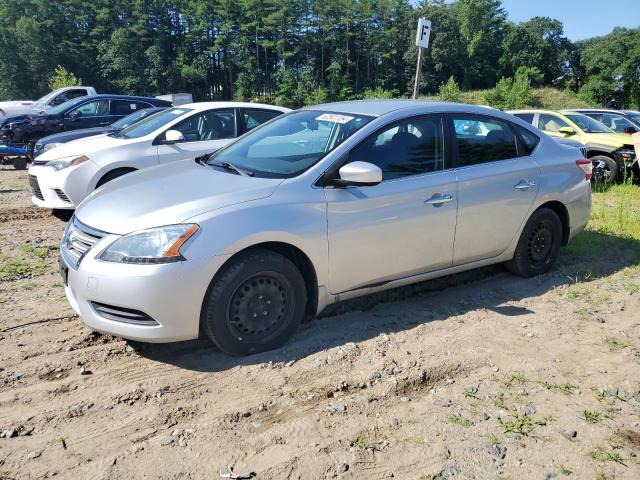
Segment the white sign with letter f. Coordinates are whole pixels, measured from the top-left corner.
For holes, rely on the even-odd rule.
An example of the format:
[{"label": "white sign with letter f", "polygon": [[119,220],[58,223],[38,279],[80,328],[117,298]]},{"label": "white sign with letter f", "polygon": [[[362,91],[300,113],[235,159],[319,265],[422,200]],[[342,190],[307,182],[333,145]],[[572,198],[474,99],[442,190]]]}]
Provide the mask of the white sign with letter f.
[{"label": "white sign with letter f", "polygon": [[431,30],[431,21],[424,18],[419,18],[418,25],[416,37],[416,45],[423,48],[428,48]]}]

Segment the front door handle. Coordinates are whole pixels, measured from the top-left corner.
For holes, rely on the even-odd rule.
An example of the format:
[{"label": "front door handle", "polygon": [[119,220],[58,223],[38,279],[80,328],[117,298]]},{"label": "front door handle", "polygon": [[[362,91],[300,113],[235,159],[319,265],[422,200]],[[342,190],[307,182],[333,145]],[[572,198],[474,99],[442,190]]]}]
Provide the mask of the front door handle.
[{"label": "front door handle", "polygon": [[453,195],[447,194],[434,194],[433,196],[427,199],[426,199],[424,203],[428,205],[439,206],[443,204],[451,201],[454,199]]},{"label": "front door handle", "polygon": [[536,186],[536,182],[533,180],[530,181],[526,180],[521,180],[519,183],[514,186],[515,189],[520,190],[527,190],[532,188]]}]

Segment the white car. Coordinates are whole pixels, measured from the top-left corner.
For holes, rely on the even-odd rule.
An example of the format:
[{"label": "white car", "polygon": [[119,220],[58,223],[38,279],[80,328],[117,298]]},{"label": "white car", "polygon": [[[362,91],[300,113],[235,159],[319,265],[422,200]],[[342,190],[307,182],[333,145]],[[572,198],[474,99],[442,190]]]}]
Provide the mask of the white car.
[{"label": "white car", "polygon": [[32,201],[36,206],[52,209],[74,209],[80,202],[97,188],[121,175],[145,168],[189,158],[194,158],[216,151],[244,133],[263,123],[289,111],[287,108],[253,103],[225,102],[202,102],[183,105],[162,111],[115,133],[90,137],[73,141],[46,152],[34,160],[29,171],[29,182],[33,191]]},{"label": "white car", "polygon": [[66,87],[55,90],[37,100],[22,100],[6,101],[0,102],[0,116],[25,115],[42,113],[51,107],[59,105],[69,100],[83,96],[93,96],[97,95],[96,91],[93,87],[81,86],[75,87]]}]

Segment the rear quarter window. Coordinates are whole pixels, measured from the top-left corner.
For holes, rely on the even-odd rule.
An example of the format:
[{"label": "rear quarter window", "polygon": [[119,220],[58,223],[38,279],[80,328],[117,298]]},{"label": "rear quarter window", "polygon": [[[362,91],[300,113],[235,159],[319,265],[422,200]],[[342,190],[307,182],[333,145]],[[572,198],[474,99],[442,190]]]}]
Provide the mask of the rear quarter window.
[{"label": "rear quarter window", "polygon": [[519,152],[520,156],[526,156],[531,155],[537,146],[540,140],[540,138],[532,132],[526,129],[516,125],[513,125],[517,136],[520,141],[521,147],[522,152]]}]

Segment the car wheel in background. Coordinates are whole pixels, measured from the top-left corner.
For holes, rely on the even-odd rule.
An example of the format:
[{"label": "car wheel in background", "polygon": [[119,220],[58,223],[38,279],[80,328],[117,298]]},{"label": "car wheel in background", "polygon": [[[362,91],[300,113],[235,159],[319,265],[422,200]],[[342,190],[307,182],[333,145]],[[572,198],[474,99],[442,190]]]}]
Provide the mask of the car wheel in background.
[{"label": "car wheel in background", "polygon": [[534,212],[527,222],[522,232],[512,260],[506,263],[506,267],[513,273],[525,277],[532,277],[549,271],[557,259],[562,239],[562,224],[560,218],[553,210],[546,208],[540,208]]},{"label": "car wheel in background", "polygon": [[27,159],[24,157],[16,157],[12,159],[12,163],[13,167],[17,170],[25,170],[27,167]]},{"label": "car wheel in background", "polygon": [[618,177],[618,166],[614,159],[603,155],[591,157],[591,159],[593,166],[592,176],[594,183],[607,184],[611,184],[615,183]]},{"label": "car wheel in background", "polygon": [[285,343],[294,332],[305,314],[306,298],[305,281],[300,271],[293,262],[278,253],[262,249],[256,249],[242,253],[236,258],[231,260],[213,280],[205,296],[201,320],[201,327],[205,334],[224,352],[235,355],[245,355],[274,349]]},{"label": "car wheel in background", "polygon": [[109,182],[119,177],[131,172],[136,171],[136,169],[130,168],[119,168],[121,169],[116,169],[109,172],[102,177],[98,182],[96,186],[96,189]]}]

